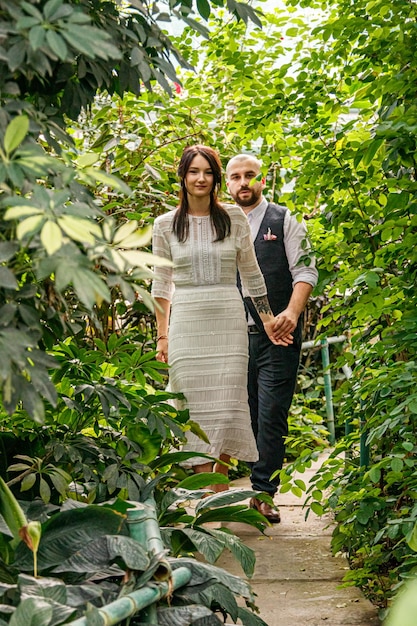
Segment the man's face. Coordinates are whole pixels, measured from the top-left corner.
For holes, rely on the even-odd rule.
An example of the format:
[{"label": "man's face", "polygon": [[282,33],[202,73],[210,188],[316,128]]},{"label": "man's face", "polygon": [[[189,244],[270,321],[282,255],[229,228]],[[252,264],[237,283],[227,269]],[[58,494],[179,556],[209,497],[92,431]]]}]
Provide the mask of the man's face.
[{"label": "man's face", "polygon": [[237,204],[243,208],[251,209],[258,205],[261,199],[263,190],[265,186],[265,181],[252,181],[260,172],[258,164],[250,159],[245,160],[240,160],[230,165],[227,170],[227,186],[230,194]]}]

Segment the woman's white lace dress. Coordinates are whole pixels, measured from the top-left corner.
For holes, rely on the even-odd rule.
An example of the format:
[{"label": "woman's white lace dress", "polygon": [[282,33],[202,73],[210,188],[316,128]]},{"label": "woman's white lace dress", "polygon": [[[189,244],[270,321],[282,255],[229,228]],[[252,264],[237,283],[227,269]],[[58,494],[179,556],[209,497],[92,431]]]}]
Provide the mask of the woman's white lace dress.
[{"label": "woman's white lace dress", "polygon": [[[251,239],[249,225],[243,211],[235,205],[225,205],[231,217],[231,235],[221,242],[213,242],[215,236],[209,217],[189,216],[190,224],[189,237],[185,243],[179,243],[172,231],[174,210],[155,219],[153,234],[153,253],[173,261],[174,267],[155,267],[151,295],[172,301],[169,331],[168,356],[170,389],[184,394],[191,419],[199,424],[209,438],[209,445],[190,432],[186,449],[219,457],[222,453],[241,460],[257,461],[258,455],[250,421],[247,392],[248,343],[246,318],[242,299],[236,284],[237,269],[240,274],[245,295],[256,296],[266,295],[265,283],[257,262]],[[190,465],[208,462],[206,458],[197,456],[190,460]]]}]

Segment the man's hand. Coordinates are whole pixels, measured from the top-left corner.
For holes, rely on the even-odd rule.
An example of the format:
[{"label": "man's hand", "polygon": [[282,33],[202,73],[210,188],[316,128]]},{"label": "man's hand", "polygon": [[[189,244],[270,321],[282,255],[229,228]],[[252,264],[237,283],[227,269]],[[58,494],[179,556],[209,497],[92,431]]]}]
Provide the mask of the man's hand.
[{"label": "man's hand", "polygon": [[298,316],[295,312],[288,308],[285,309],[275,317],[273,328],[275,339],[281,339],[288,336],[293,332],[297,325],[298,320]]},{"label": "man's hand", "polygon": [[312,286],[308,283],[301,281],[295,284],[291,298],[287,307],[275,317],[274,334],[276,339],[280,339],[289,335],[292,334],[297,325],[299,317],[304,310],[312,290]]}]

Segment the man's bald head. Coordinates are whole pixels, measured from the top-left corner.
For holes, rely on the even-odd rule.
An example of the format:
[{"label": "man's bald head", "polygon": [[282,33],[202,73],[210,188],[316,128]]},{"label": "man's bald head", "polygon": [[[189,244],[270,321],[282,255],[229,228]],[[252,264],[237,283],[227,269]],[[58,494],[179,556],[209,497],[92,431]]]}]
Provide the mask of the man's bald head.
[{"label": "man's bald head", "polygon": [[259,174],[262,165],[261,161],[254,156],[249,154],[238,154],[230,159],[226,167],[226,177],[234,166],[244,164],[242,163],[248,164],[250,163]]}]

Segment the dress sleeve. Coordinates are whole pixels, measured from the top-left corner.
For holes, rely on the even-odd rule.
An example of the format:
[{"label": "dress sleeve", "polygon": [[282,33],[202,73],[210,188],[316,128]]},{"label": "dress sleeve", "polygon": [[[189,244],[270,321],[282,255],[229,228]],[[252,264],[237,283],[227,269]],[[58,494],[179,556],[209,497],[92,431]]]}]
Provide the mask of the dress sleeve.
[{"label": "dress sleeve", "polygon": [[[172,266],[153,266],[154,277],[152,283],[151,293],[153,297],[159,297],[171,301],[174,289],[173,278],[173,270]],[[168,232],[157,219],[154,223],[152,238],[152,250],[153,254],[171,261],[171,249],[168,238]]]},{"label": "dress sleeve", "polygon": [[253,243],[249,224],[245,215],[243,214],[242,224],[240,230],[241,234],[240,239],[240,250],[238,251],[237,262],[242,285],[242,293],[244,297],[250,296],[251,298],[267,295],[266,284],[258,263]]}]

